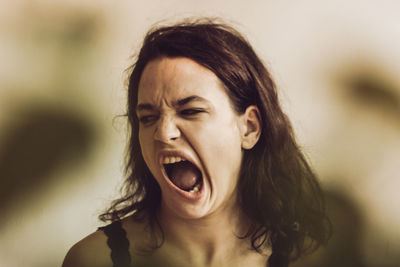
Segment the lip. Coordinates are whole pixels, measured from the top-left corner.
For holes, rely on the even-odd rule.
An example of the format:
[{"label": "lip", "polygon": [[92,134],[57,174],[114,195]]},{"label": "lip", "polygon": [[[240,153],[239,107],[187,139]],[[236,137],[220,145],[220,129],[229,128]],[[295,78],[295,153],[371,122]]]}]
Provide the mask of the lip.
[{"label": "lip", "polygon": [[[205,183],[204,174],[201,168],[200,167],[190,155],[180,150],[163,150],[158,153],[158,160],[160,169],[165,181],[169,185],[172,190],[184,198],[188,199],[189,200],[199,200],[204,195],[205,189]],[[201,189],[197,192],[191,193],[183,190],[176,186],[168,177],[165,170],[164,165],[162,162],[164,157],[167,157],[165,156],[176,157],[180,157],[188,161],[197,167],[200,172],[201,172],[202,178],[203,179]]]}]

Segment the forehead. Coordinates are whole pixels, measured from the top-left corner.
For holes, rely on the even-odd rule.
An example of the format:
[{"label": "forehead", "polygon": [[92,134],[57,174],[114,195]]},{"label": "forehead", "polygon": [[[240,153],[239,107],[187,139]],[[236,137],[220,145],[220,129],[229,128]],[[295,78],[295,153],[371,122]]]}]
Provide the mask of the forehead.
[{"label": "forehead", "polygon": [[207,99],[211,101],[215,100],[228,99],[223,84],[213,72],[190,59],[186,58],[168,58],[164,57],[149,62],[146,66],[141,77],[138,90],[138,103],[145,102],[149,102],[155,105],[159,104],[163,101],[171,101],[192,95],[196,95]]}]

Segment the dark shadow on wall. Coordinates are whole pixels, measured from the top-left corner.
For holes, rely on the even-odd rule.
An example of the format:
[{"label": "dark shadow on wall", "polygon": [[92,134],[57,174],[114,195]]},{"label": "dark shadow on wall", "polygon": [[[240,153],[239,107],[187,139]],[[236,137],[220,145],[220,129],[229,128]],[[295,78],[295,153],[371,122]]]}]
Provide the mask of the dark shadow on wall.
[{"label": "dark shadow on wall", "polygon": [[327,248],[327,252],[324,257],[320,266],[326,266],[361,267],[366,265],[362,263],[362,254],[361,250],[363,239],[363,232],[364,226],[363,217],[360,210],[354,202],[347,196],[341,192],[332,190],[327,192],[326,193],[327,210],[333,226],[333,234]]},{"label": "dark shadow on wall", "polygon": [[358,63],[359,64],[351,67],[343,68],[342,71],[335,75],[334,82],[343,88],[345,99],[351,103],[365,109],[372,110],[393,122],[393,125],[400,126],[400,90],[399,85],[397,82],[397,77],[393,77],[389,75],[375,65]]},{"label": "dark shadow on wall", "polygon": [[362,254],[361,250],[363,239],[363,232],[364,224],[363,217],[360,210],[350,198],[338,190],[331,189],[325,192],[327,212],[332,224],[333,230],[333,234],[326,247],[318,249],[315,253],[305,257],[294,263],[292,267],[366,267],[362,260]]},{"label": "dark shadow on wall", "polygon": [[42,106],[32,106],[19,114],[20,119],[2,130],[0,142],[0,204],[0,213],[3,217],[1,221],[4,222],[13,201],[22,199],[24,201],[50,183],[55,183],[53,173],[63,168],[73,168],[79,163],[84,162],[89,152],[96,137],[95,130],[90,121],[77,113],[72,111]]},{"label": "dark shadow on wall", "polygon": [[[332,221],[333,231],[331,239],[325,248],[321,248],[315,253],[293,263],[290,267],[379,267],[400,267],[398,257],[391,254],[393,249],[392,247],[386,258],[382,258],[381,254],[377,255],[374,263],[365,261],[365,257],[363,249],[364,243],[366,222],[363,213],[360,208],[352,199],[350,194],[346,194],[339,188],[327,188],[325,193],[328,215]],[[400,130],[400,89],[397,76],[391,76],[384,66],[382,68],[373,61],[356,61],[338,67],[339,71],[332,72],[332,82],[336,88],[340,88],[339,93],[343,101],[354,110],[365,111],[367,116],[376,115],[378,117],[369,117],[373,120],[380,117]],[[376,247],[387,246],[387,241],[379,238],[374,240]],[[328,181],[346,181],[341,177],[324,177]],[[346,129],[342,129],[343,134],[342,138],[346,138]],[[377,237],[381,229],[375,229]],[[377,156],[371,154],[372,159]],[[348,113],[349,117],[355,115]],[[359,135],[364,134],[360,130]],[[336,166],[339,170],[342,166]],[[365,146],[370,145],[366,142]]]}]

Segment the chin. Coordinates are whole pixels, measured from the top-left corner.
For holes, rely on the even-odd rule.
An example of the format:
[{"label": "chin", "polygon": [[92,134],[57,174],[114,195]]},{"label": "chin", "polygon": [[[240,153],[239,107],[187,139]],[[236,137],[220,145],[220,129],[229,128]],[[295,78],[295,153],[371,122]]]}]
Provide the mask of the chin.
[{"label": "chin", "polygon": [[169,213],[166,215],[171,216],[173,216],[182,219],[189,220],[200,219],[205,217],[211,213],[211,209],[208,207],[199,202],[195,203],[185,203],[174,201],[171,203],[166,204],[166,203],[162,204],[163,210],[164,208],[164,213]]}]

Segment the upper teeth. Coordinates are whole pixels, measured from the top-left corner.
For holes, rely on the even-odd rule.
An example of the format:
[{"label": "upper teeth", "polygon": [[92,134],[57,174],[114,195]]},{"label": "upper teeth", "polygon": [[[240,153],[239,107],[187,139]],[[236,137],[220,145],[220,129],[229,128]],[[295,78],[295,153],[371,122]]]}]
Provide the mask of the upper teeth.
[{"label": "upper teeth", "polygon": [[165,157],[163,158],[163,162],[161,163],[165,164],[169,164],[176,163],[181,161],[185,161],[186,160],[178,156],[177,157],[171,156],[173,157]]}]

